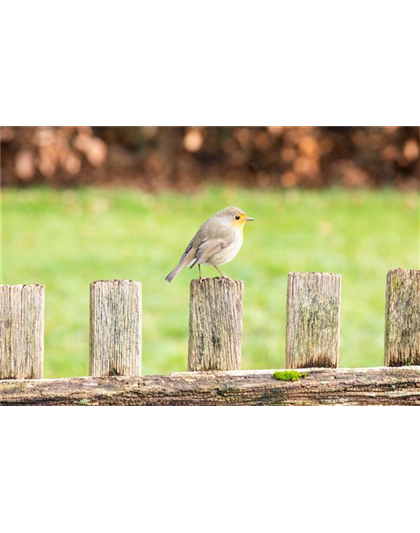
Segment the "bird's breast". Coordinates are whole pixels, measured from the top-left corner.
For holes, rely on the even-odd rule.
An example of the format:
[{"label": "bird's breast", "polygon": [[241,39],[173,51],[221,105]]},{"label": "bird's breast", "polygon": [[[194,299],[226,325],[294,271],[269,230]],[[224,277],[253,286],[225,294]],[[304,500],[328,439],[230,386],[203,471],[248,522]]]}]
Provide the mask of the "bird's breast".
[{"label": "bird's breast", "polygon": [[239,251],[242,245],[243,239],[243,235],[241,231],[235,231],[234,237],[227,246],[219,251],[211,257],[209,259],[207,263],[209,265],[216,266],[225,264],[233,260]]}]

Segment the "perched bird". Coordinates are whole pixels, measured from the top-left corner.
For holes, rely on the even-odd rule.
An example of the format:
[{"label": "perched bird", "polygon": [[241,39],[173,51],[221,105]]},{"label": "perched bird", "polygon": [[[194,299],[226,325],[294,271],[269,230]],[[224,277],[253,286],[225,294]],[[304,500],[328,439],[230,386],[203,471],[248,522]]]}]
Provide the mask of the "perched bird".
[{"label": "perched bird", "polygon": [[170,283],[187,265],[191,268],[197,264],[199,269],[199,276],[202,280],[201,271],[201,265],[214,266],[221,275],[225,277],[218,267],[231,261],[237,254],[242,246],[243,238],[243,228],[247,221],[253,221],[254,219],[248,216],[240,209],[236,207],[228,207],[214,215],[203,223],[188,245],[177,266],[164,278]]}]

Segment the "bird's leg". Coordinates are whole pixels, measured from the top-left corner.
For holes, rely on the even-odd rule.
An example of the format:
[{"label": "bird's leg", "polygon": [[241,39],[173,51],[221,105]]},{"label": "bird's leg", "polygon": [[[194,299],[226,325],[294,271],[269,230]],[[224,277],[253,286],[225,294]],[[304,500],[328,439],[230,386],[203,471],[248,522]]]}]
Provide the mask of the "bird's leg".
[{"label": "bird's leg", "polygon": [[201,266],[202,265],[198,264],[199,274],[199,279],[200,283],[202,279],[201,270]]},{"label": "bird's leg", "polygon": [[214,265],[214,268],[216,268],[216,270],[220,273],[223,278],[227,277],[225,276],[224,275],[217,266]]}]

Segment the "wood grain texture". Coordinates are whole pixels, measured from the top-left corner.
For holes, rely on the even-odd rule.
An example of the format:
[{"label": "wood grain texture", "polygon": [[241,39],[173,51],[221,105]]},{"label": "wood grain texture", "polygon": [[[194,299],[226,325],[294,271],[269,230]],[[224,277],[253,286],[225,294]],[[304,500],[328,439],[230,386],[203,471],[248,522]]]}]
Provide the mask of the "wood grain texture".
[{"label": "wood grain texture", "polygon": [[129,280],[115,280],[111,281],[94,281],[90,287],[90,376],[109,376],[116,375],[137,376],[141,374],[142,328],[142,302],[141,283]]},{"label": "wood grain texture", "polygon": [[192,405],[420,405],[420,367],[409,367],[345,369],[307,369],[307,377],[293,382],[275,380],[272,370],[216,372],[198,372],[173,374],[166,376],[75,378],[48,380],[13,380],[0,382],[0,405]]},{"label": "wood grain texture", "polygon": [[289,274],[287,294],[286,345],[286,368],[305,368],[318,367],[333,368],[338,367],[339,355],[339,336],[341,281],[341,276],[329,273],[303,273],[295,272]]},{"label": "wood grain texture", "polygon": [[44,333],[45,287],[40,285],[0,285],[0,379],[26,379],[43,378]]},{"label": "wood grain texture", "polygon": [[190,292],[189,338],[188,347],[188,367],[190,371],[223,370],[237,370],[241,367],[242,323],[243,282],[220,277],[191,281]]},{"label": "wood grain texture", "polygon": [[388,272],[387,279],[385,325],[385,365],[390,366],[420,365],[420,270],[412,270],[396,269]]}]

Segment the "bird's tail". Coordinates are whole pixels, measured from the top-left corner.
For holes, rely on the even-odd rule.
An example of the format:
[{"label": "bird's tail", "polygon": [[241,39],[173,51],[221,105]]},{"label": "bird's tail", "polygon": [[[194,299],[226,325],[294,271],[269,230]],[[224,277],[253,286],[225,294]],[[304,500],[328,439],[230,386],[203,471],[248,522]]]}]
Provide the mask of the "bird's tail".
[{"label": "bird's tail", "polygon": [[179,264],[166,276],[165,280],[169,282],[171,282],[179,273],[186,265],[185,261],[183,260],[181,260]]}]

